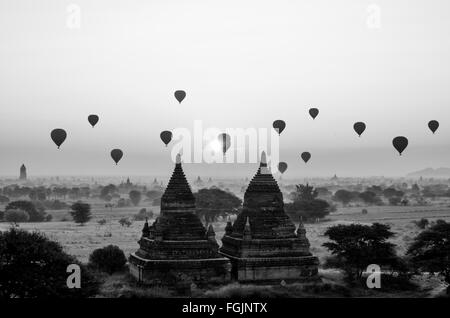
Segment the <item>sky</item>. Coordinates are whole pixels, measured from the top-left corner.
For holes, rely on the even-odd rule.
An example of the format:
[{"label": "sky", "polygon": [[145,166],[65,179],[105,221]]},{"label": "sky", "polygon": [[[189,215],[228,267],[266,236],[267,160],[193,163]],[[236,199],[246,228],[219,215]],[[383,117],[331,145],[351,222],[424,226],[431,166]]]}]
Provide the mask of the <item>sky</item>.
[{"label": "sky", "polygon": [[[196,120],[202,121],[202,127],[271,129],[273,120],[282,119],[287,125],[279,140],[280,160],[288,163],[286,178],[322,176],[399,176],[428,167],[450,167],[450,2],[443,0],[384,0],[374,1],[352,0],[279,0],[275,1],[159,0],[76,0],[72,1],[52,0],[1,0],[0,5],[0,176],[16,176],[22,163],[27,166],[29,175],[143,175],[167,176],[173,168],[171,153],[175,140],[166,148],[159,138],[160,131],[183,128],[192,132]],[[255,171],[258,164],[217,164],[198,163],[184,165],[188,175],[250,177]],[[50,131],[55,128],[64,128],[69,135],[59,151],[50,139]],[[408,137],[410,144],[401,157],[392,149],[392,139],[400,135]],[[123,160],[116,166],[108,154],[115,147],[124,151]],[[352,128],[355,121],[364,121],[368,128],[359,139]],[[439,120],[441,126],[434,136],[428,129],[427,122],[433,119]],[[179,89],[186,90],[187,96],[180,105],[172,94]],[[88,114],[99,114],[100,122],[92,129],[87,121]],[[308,164],[302,162],[299,155],[307,150],[313,155]],[[321,111],[314,121],[308,114],[309,107],[316,107]]]}]

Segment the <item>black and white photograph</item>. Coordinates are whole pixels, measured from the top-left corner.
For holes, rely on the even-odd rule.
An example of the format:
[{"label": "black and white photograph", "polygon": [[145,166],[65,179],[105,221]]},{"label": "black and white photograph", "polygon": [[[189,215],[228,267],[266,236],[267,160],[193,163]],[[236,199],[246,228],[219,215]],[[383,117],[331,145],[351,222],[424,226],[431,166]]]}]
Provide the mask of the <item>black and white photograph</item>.
[{"label": "black and white photograph", "polygon": [[20,299],[117,299],[138,299],[157,306],[158,300],[165,301],[166,312],[217,315],[277,313],[284,300],[297,312],[304,301],[322,299],[448,299],[450,290],[450,3],[444,0],[89,0],[0,0],[0,297],[2,303]]}]

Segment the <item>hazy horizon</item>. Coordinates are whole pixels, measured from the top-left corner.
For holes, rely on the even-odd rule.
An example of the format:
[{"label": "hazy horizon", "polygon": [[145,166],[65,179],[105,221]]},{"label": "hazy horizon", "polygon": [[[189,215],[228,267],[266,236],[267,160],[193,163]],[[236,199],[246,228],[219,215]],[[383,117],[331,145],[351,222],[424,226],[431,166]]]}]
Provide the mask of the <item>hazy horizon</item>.
[{"label": "hazy horizon", "polygon": [[[109,176],[169,176],[174,168],[170,155],[171,147],[165,148],[159,137],[160,131],[181,128],[193,129],[194,120],[202,120],[204,127],[231,128],[271,128],[273,120],[282,119],[288,124],[280,139],[280,159],[289,165],[283,178],[324,177],[404,176],[408,173],[426,168],[450,167],[450,90],[450,37],[450,2],[441,0],[383,1],[332,0],[274,1],[149,1],[48,1],[38,4],[33,0],[0,2],[0,175],[16,176],[22,163],[26,165],[30,176],[98,175]],[[199,176],[252,178],[258,165],[254,164],[184,164],[185,173],[190,179]],[[82,12],[80,29],[67,28],[67,6],[72,3],[78,4]],[[381,8],[380,29],[367,27],[368,7],[373,2]],[[69,135],[59,151],[51,140],[50,130],[63,127]],[[401,158],[392,146],[392,139],[399,135],[409,137],[409,145]],[[108,154],[114,147],[124,150],[123,160],[116,166]],[[360,139],[352,129],[355,121],[366,121],[367,129]],[[441,126],[434,136],[428,129],[427,122],[434,119],[439,120]],[[188,96],[180,105],[172,93],[178,89],[186,90]],[[87,121],[88,114],[99,114],[100,122],[92,129]],[[321,113],[314,121],[307,115],[310,107],[318,107]],[[312,159],[305,165],[299,156],[304,151],[312,152]]]}]

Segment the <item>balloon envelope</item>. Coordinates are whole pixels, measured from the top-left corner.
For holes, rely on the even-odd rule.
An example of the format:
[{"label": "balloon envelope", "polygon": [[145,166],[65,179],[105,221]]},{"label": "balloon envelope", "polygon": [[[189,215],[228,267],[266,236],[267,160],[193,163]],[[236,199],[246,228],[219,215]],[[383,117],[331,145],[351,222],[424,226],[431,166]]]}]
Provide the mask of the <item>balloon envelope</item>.
[{"label": "balloon envelope", "polygon": [[429,129],[433,132],[433,135],[439,127],[439,122],[435,120],[431,120],[428,124]]},{"label": "balloon envelope", "polygon": [[118,149],[113,149],[111,152],[111,156],[114,161],[116,164],[117,165],[119,161],[120,161],[123,156],[123,154],[122,150]]},{"label": "balloon envelope", "polygon": [[316,108],[310,108],[309,111],[310,116],[314,119],[318,116],[319,112],[320,111]]},{"label": "balloon envelope", "polygon": [[401,155],[408,145],[408,140],[406,137],[402,136],[397,136],[399,137],[395,137],[392,142],[394,147],[399,153]]},{"label": "balloon envelope", "polygon": [[365,123],[361,122],[356,122],[353,127],[354,127],[355,132],[360,136],[361,136],[361,134],[365,131],[366,127]]},{"label": "balloon envelope", "polygon": [[311,154],[308,152],[303,152],[301,155],[301,157],[306,164],[310,159],[311,157]]},{"label": "balloon envelope", "polygon": [[286,127],[286,123],[282,120],[275,120],[273,123],[273,128],[278,132],[279,136],[285,128]]},{"label": "balloon envelope", "polygon": [[286,162],[279,162],[278,166],[278,170],[283,174],[287,169],[288,166]]},{"label": "balloon envelope", "polygon": [[175,91],[174,95],[178,102],[181,103],[184,99],[186,96],[186,92],[182,90],[178,90],[176,91]]},{"label": "balloon envelope", "polygon": [[57,129],[52,130],[51,134],[51,138],[58,148],[59,149],[61,145],[65,140],[67,136],[66,130],[60,129],[59,128]]},{"label": "balloon envelope", "polygon": [[97,115],[92,114],[88,116],[88,120],[89,122],[92,126],[93,127],[97,124],[99,120],[99,116]]},{"label": "balloon envelope", "polygon": [[231,144],[231,138],[228,134],[224,133],[223,133],[218,136],[218,137],[220,144],[221,142],[222,150],[222,151],[225,156],[226,151],[230,148]]},{"label": "balloon envelope", "polygon": [[160,137],[162,141],[163,141],[166,146],[167,148],[167,146],[170,142],[172,139],[172,132],[170,131],[163,131],[162,133],[161,131]]}]

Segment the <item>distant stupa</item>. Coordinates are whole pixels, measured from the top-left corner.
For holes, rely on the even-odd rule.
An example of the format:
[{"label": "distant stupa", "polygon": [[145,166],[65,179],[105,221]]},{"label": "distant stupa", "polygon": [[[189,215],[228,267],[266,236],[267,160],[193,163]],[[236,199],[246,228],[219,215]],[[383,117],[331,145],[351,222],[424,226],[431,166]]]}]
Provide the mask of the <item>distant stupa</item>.
[{"label": "distant stupa", "polygon": [[27,179],[27,175],[26,168],[24,164],[22,164],[22,166],[20,168],[20,175],[19,179],[21,180],[25,180]]}]

